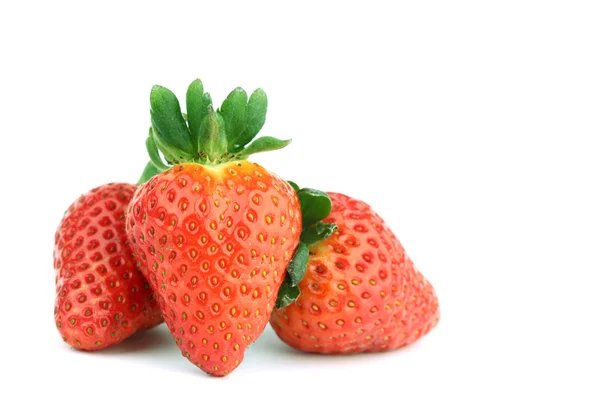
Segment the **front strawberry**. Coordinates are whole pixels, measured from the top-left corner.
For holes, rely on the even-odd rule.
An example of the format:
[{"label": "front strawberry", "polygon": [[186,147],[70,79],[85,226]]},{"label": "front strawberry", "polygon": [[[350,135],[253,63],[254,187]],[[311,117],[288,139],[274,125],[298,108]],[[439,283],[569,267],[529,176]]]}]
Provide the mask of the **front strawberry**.
[{"label": "front strawberry", "polygon": [[299,201],[292,187],[285,181],[256,164],[246,161],[250,154],[284,147],[290,142],[264,136],[250,143],[264,123],[266,111],[266,97],[262,90],[255,91],[249,99],[242,89],[233,90],[219,110],[213,110],[210,96],[204,92],[200,80],[195,80],[187,91],[187,122],[181,112],[177,99],[169,90],[156,86],[151,93],[152,126],[147,144],[151,159],[158,168],[164,171],[139,188],[131,202],[126,221],[127,230],[142,270],[157,295],[166,322],[183,355],[209,374],[223,376],[235,369],[243,359],[245,349],[261,334],[268,322],[288,265],[297,248],[301,229]]}]

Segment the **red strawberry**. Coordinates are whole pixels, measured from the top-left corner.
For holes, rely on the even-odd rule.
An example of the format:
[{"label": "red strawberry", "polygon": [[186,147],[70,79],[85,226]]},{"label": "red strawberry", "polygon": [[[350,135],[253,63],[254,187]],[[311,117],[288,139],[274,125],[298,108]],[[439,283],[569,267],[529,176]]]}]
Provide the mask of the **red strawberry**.
[{"label": "red strawberry", "polygon": [[121,342],[140,329],[149,329],[160,323],[162,319],[158,305],[148,284],[137,268],[126,234],[124,212],[137,186],[125,183],[116,183],[97,187],[81,197],[68,208],[55,234],[54,262],[57,292],[54,314],[57,328],[65,341],[77,349],[96,350]]},{"label": "red strawberry", "polygon": [[157,147],[174,166],[151,179],[136,192],[127,215],[127,228],[142,270],[156,293],[166,322],[184,356],[209,374],[223,376],[234,370],[243,359],[245,350],[262,332],[267,324],[288,264],[298,244],[301,226],[298,198],[289,184],[260,166],[244,160],[251,153],[279,148],[288,143],[272,138],[261,138],[244,148],[262,126],[267,100],[262,91],[255,92],[248,102],[245,93],[238,88],[229,96],[219,111],[213,111],[199,81],[195,81],[188,90],[187,115],[189,126],[182,117],[177,99],[166,88],[154,87],[151,96],[153,126],[147,143],[150,155],[159,168],[166,169],[157,153]]},{"label": "red strawberry", "polygon": [[439,321],[438,301],[432,286],[415,267],[398,240],[384,222],[368,204],[341,194],[329,193],[334,208],[325,222],[336,223],[339,229],[326,239],[310,246],[310,253],[306,274],[300,283],[300,295],[297,301],[289,306],[273,312],[270,322],[278,336],[291,347],[302,351],[322,353],[349,353],[393,350],[412,343],[429,332]]}]

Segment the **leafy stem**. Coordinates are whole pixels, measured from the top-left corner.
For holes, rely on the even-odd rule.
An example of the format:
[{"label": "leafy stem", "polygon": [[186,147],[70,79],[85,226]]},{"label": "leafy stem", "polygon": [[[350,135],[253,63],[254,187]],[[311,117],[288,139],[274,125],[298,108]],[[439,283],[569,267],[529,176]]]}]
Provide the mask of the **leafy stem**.
[{"label": "leafy stem", "polygon": [[298,286],[306,273],[306,269],[310,254],[309,250],[309,246],[327,238],[337,229],[337,225],[333,223],[325,223],[321,221],[330,215],[332,205],[329,196],[325,193],[318,190],[306,188],[301,189],[293,182],[288,182],[297,193],[300,202],[302,217],[302,232],[300,238],[300,242],[292,259],[288,265],[286,271],[286,276],[279,290],[277,299],[275,304],[278,309],[283,308],[296,301],[300,295],[300,290]]},{"label": "leafy stem", "polygon": [[196,79],[189,86],[186,93],[186,113],[182,113],[179,101],[173,92],[164,87],[156,85],[152,88],[150,96],[152,127],[146,144],[151,161],[160,170],[168,168],[161,160],[161,152],[168,164],[175,164],[185,162],[195,162],[203,164],[217,164],[228,161],[246,159],[255,153],[280,149],[288,145],[291,140],[282,140],[267,136],[259,138],[253,141],[265,123],[268,104],[266,93],[261,89],[255,90],[250,96],[241,88],[234,89],[223,102],[220,108],[214,109],[211,95],[205,91],[201,80]]}]

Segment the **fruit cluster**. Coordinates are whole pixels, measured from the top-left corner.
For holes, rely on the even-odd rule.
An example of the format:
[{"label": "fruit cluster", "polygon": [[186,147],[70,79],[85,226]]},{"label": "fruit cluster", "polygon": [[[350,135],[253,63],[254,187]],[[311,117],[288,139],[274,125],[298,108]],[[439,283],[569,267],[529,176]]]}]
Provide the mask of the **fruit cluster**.
[{"label": "fruit cluster", "polygon": [[214,110],[211,97],[198,79],[187,89],[185,114],[173,92],[156,85],[151,92],[151,126],[146,144],[150,160],[137,184],[113,183],[101,186],[80,197],[67,209],[55,235],[54,264],[56,279],[55,323],[64,341],[78,350],[98,350],[119,343],[137,332],[165,322],[184,357],[212,376],[226,376],[243,361],[245,349],[259,337],[269,322],[280,339],[299,351],[337,354],[393,350],[412,343],[429,332],[439,321],[439,306],[433,287],[414,266],[398,239],[369,205],[345,195],[300,187],[247,160],[251,154],[283,148],[291,141],[267,137],[255,138],[265,122],[268,98],[260,88],[249,96],[240,87],[231,92],[219,108]]}]

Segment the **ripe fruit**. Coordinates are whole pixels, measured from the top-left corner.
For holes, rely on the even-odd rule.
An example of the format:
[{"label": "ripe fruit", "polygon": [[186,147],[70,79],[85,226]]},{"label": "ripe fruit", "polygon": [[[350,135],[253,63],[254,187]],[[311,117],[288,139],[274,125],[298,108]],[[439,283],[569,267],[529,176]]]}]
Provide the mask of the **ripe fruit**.
[{"label": "ripe fruit", "polygon": [[55,234],[54,265],[56,276],[56,297],[54,313],[56,325],[63,339],[73,347],[84,350],[97,350],[121,342],[140,329],[149,329],[160,323],[162,319],[158,305],[148,284],[136,267],[136,261],[129,246],[125,228],[124,212],[137,186],[125,183],[114,183],[98,187],[83,195],[68,208]]},{"label": "ripe fruit", "polygon": [[438,299],[432,286],[415,267],[398,240],[380,217],[365,203],[341,194],[331,193],[332,211],[324,221],[337,224],[338,228],[331,236],[310,246],[310,253],[306,274],[300,283],[300,295],[296,302],[287,307],[273,311],[270,322],[278,336],[286,343],[296,349],[308,352],[325,353],[347,353],[385,351],[399,348],[415,341],[429,332],[439,321]]},{"label": "ripe fruit", "polygon": [[[149,153],[156,166],[165,171],[151,179],[137,190],[127,215],[127,230],[143,272],[157,294],[166,323],[184,356],[209,374],[223,377],[235,369],[243,359],[245,350],[263,331],[268,321],[288,265],[298,245],[301,227],[299,202],[293,188],[286,182],[260,166],[245,160],[251,153],[284,147],[287,142],[267,137],[260,138],[247,146],[262,126],[266,110],[266,97],[262,91],[255,91],[248,101],[244,91],[236,88],[218,111],[212,109],[210,96],[204,93],[199,80],[190,85],[187,96],[187,124],[183,117],[175,95],[163,87],[154,87],[151,94],[152,127],[147,143]],[[167,167],[158,154],[159,150],[173,167]]]}]

